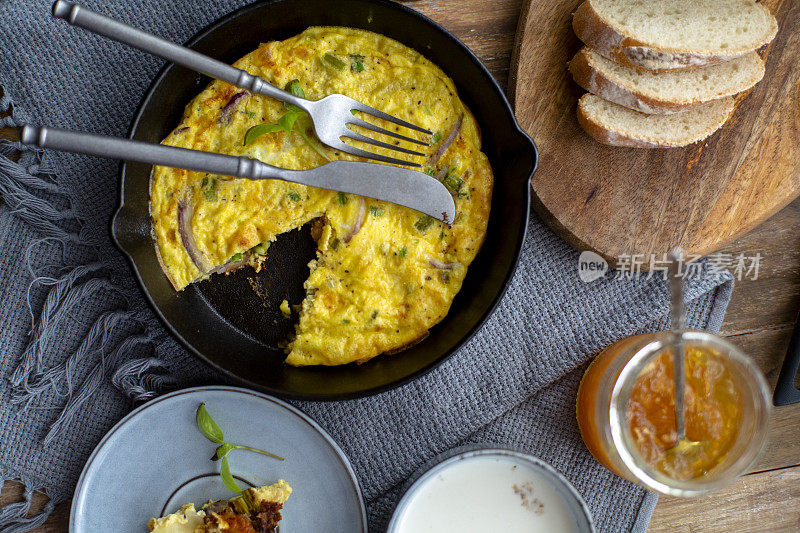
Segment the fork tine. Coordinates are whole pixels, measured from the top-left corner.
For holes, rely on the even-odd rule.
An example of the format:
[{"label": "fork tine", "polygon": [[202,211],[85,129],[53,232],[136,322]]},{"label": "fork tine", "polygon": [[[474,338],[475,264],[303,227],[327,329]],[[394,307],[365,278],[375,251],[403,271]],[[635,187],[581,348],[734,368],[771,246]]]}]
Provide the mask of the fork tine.
[{"label": "fork tine", "polygon": [[363,119],[356,118],[353,120],[348,122],[348,124],[352,124],[374,132],[394,137],[398,139],[418,144],[424,146],[430,146],[430,144],[413,138],[402,135],[387,129],[382,128],[363,120]]},{"label": "fork tine", "polygon": [[417,163],[402,160],[378,154],[352,146],[339,140],[338,145],[333,148],[355,156],[403,166],[420,167],[421,165]]},{"label": "fork tine", "polygon": [[378,110],[360,102],[356,102],[355,110],[357,110],[393,123],[428,135],[432,135],[432,132],[408,122],[404,121],[393,116]]},{"label": "fork tine", "polygon": [[425,156],[423,153],[412,150],[406,148],[383,142],[361,134],[359,133],[350,131],[349,133],[344,135],[344,137],[369,144],[412,155]]}]

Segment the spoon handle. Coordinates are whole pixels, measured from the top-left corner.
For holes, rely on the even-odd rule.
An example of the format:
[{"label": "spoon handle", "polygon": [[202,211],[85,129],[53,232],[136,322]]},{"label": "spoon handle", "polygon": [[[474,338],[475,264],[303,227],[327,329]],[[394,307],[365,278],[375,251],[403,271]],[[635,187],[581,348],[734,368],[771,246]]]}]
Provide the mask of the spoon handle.
[{"label": "spoon handle", "polygon": [[682,280],[679,269],[680,263],[684,253],[679,247],[670,252],[669,270],[671,301],[671,311],[670,322],[673,338],[674,368],[675,407],[677,439],[679,441],[685,437],[684,399],[685,393],[685,378],[683,336],[685,325],[685,319]]}]

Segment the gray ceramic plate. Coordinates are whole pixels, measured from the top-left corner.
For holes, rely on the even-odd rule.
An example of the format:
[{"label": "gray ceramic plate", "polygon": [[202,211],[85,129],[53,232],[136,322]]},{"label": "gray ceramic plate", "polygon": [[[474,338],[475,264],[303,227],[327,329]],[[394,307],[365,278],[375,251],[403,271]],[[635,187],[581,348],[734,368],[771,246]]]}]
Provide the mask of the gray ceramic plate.
[{"label": "gray ceramic plate", "polygon": [[350,533],[367,531],[365,509],[359,484],[347,458],[328,434],[304,413],[275,398],[249,390],[223,386],[210,386],[183,390],[159,397],[136,409],[110,430],[91,455],[80,477],[71,509],[70,528],[71,533],[95,533],[101,531],[146,532],[148,519],[178,510],[183,504],[192,502],[198,507],[209,500],[232,497],[218,475],[219,463],[210,461],[216,445],[205,439],[196,427],[195,412],[199,404],[205,402],[208,410],[224,431],[226,441],[258,447],[285,457],[283,462],[250,452],[235,450],[229,457],[232,472],[241,486],[272,484],[282,477],[295,489],[284,507],[280,533],[320,531]]}]

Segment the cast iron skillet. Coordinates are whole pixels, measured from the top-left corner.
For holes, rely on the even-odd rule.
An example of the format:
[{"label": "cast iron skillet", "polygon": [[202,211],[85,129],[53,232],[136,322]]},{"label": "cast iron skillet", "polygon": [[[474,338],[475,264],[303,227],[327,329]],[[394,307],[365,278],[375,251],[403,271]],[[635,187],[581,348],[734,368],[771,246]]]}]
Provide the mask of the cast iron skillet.
[{"label": "cast iron skillet", "polygon": [[[470,339],[494,309],[515,270],[528,222],[530,181],[538,160],[535,145],[520,129],[500,87],[469,49],[435,22],[401,5],[385,0],[276,0],[251,4],[214,23],[189,41],[187,45],[212,57],[231,63],[266,41],[286,39],[313,25],[346,26],[370,30],[391,37],[424,54],[454,79],[461,98],[474,113],[483,132],[483,151],[487,154],[496,175],[487,237],[445,319],[431,330],[427,339],[397,355],[384,355],[358,366],[294,368],[283,363],[285,355],[280,345],[293,329],[293,322],[282,317],[277,307],[284,298],[297,305],[305,295],[301,285],[308,275],[307,262],[314,257],[315,245],[306,228],[282,236],[270,249],[265,270],[256,275],[248,266],[228,276],[217,276],[176,293],[161,270],[155,252],[148,206],[150,165],[126,163],[121,166],[121,204],[112,221],[112,238],[129,259],[146,297],[165,325],[193,354],[234,380],[278,396],[302,399],[343,399],[377,393],[407,382],[434,368]],[[189,70],[169,64],[159,73],[143,100],[130,129],[130,138],[159,143],[179,123],[185,105],[205,87],[209,80]]]}]

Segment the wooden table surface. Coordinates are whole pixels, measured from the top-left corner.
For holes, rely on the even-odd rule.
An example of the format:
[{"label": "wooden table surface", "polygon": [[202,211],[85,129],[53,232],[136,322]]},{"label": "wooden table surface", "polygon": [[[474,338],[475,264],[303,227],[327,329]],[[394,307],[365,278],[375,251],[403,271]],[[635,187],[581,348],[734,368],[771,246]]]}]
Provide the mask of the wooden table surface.
[{"label": "wooden table surface", "polygon": [[[649,530],[655,532],[724,532],[800,531],[800,404],[775,409],[766,450],[753,472],[729,488],[707,497],[692,499],[660,497]],[[725,247],[721,252],[734,255],[761,256],[758,278],[737,281],[721,333],[754,358],[774,386],[800,307],[800,198],[756,229]],[[437,21],[447,21],[445,26],[475,51],[501,83],[507,83],[510,57],[520,8],[520,0],[420,0],[407,3]],[[59,532],[67,530],[70,503],[66,502],[57,506],[55,511],[38,532]],[[0,507],[21,498],[22,488],[17,482],[6,483],[0,497]],[[46,500],[45,496],[36,494],[32,508],[35,513]],[[0,137],[10,137],[12,132],[0,130]]]}]

